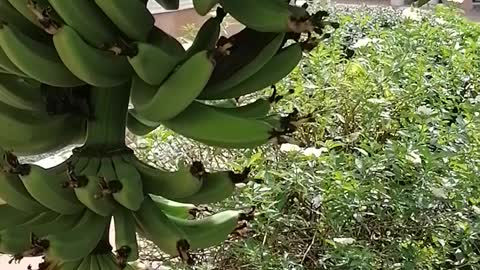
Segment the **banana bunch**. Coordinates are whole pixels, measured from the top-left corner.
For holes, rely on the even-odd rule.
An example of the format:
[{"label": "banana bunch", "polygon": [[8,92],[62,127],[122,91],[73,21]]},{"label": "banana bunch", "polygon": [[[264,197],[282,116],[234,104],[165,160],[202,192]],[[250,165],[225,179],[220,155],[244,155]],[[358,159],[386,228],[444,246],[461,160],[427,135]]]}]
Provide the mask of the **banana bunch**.
[{"label": "banana bunch", "polygon": [[0,252],[12,254],[17,261],[25,257],[43,255],[55,262],[48,265],[54,269],[69,269],[65,265],[72,265],[73,269],[83,269],[80,265],[90,256],[96,255],[108,258],[112,248],[108,242],[108,227],[113,218],[115,234],[115,258],[102,261],[111,261],[105,265],[123,269],[138,258],[137,231],[151,240],[164,252],[173,256],[179,256],[187,262],[191,263],[190,250],[206,248],[220,243],[229,238],[230,234],[244,227],[246,220],[252,219],[252,213],[245,214],[240,211],[224,211],[196,220],[198,214],[207,211],[198,205],[220,201],[232,195],[235,189],[235,183],[247,181],[249,170],[238,174],[233,172],[206,172],[201,163],[196,162],[189,166],[183,162],[179,162],[179,169],[175,171],[167,171],[148,165],[136,158],[130,150],[124,149],[111,153],[109,157],[99,157],[89,148],[80,148],[75,150],[72,156],[64,162],[54,167],[47,169],[34,164],[21,164],[13,153],[1,149],[0,158],[0,197],[3,203],[0,207]]},{"label": "banana bunch", "polygon": [[[186,50],[179,41],[156,26],[154,17],[147,8],[145,0],[103,0],[81,1],[46,0],[0,0],[0,253],[11,254],[14,262],[30,256],[43,256],[45,261],[38,265],[38,270],[132,269],[131,263],[139,258],[138,234],[150,239],[165,253],[193,264],[190,251],[218,245],[246,226],[254,215],[253,211],[227,210],[213,213],[201,205],[219,202],[233,195],[237,184],[248,182],[250,170],[208,172],[199,160],[190,164],[180,159],[174,171],[152,166],[137,158],[125,144],[126,130],[142,137],[161,125],[189,138],[208,145],[227,148],[253,148],[269,142],[281,142],[304,121],[295,113],[285,116],[270,113],[272,105],[279,97],[261,98],[240,106],[237,101],[244,96],[263,90],[277,83],[297,66],[304,53],[314,48],[321,39],[329,36],[325,27],[337,25],[326,20],[326,12],[311,14],[303,7],[289,5],[285,0],[193,0],[195,11],[204,16],[217,6],[216,13],[202,24],[191,46]],[[73,144],[79,145],[65,162],[51,168],[20,162],[17,156],[46,153]],[[246,26],[243,30],[229,37],[222,36],[222,23],[228,14]],[[179,0],[155,0],[167,10],[179,9]],[[112,222],[115,233],[115,243],[109,244],[109,229]]]}]

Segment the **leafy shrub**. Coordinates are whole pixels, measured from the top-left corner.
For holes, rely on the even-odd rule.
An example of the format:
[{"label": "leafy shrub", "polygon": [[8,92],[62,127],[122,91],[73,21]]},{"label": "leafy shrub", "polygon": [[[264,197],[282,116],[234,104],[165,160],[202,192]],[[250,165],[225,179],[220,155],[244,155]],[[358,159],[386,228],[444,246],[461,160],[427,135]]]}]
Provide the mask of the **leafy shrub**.
[{"label": "leafy shrub", "polygon": [[[479,114],[480,60],[480,27],[467,21],[453,10],[440,6],[433,12],[426,11],[420,20],[405,19],[394,9],[338,9],[335,15],[341,26],[330,39],[320,46],[286,79],[276,86],[284,98],[274,106],[277,112],[289,112],[297,108],[302,114],[312,114],[315,120],[303,126],[294,137],[303,146],[296,151],[280,151],[276,146],[252,150],[219,152],[171,135],[168,131],[160,130],[147,140],[150,150],[142,152],[152,158],[165,157],[165,151],[180,152],[194,159],[201,158],[205,152],[217,153],[209,166],[253,166],[255,177],[263,179],[262,183],[251,183],[241,188],[236,197],[217,207],[235,207],[256,206],[258,215],[245,240],[229,242],[219,249],[206,251],[197,258],[203,265],[199,269],[480,269],[480,119]],[[170,142],[176,142],[175,147],[167,149]],[[305,149],[317,155],[303,153]]]}]

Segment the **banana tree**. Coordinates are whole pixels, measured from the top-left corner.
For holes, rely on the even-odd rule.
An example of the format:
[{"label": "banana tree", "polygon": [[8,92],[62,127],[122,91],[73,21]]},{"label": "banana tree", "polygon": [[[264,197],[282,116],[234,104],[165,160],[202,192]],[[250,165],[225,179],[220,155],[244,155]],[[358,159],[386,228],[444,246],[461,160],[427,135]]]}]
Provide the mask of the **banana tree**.
[{"label": "banana tree", "polygon": [[[192,45],[186,51],[179,41],[154,25],[154,17],[145,6],[147,1],[129,0],[66,1],[62,0],[0,0],[0,210],[0,253],[12,254],[12,261],[32,256],[43,256],[44,260],[37,269],[132,269],[129,263],[138,259],[137,233],[153,241],[161,250],[190,264],[195,263],[188,252],[220,244],[254,217],[253,211],[226,210],[198,219],[194,215],[202,210],[197,205],[219,202],[233,195],[236,183],[249,181],[249,170],[207,172],[201,162],[179,163],[176,172],[152,166],[135,156],[125,143],[126,130],[142,137],[162,125],[184,136],[210,146],[226,148],[254,148],[264,144],[283,141],[297,128],[299,117],[296,113],[283,117],[269,112],[274,98],[262,98],[243,106],[236,105],[238,98],[268,88],[290,73],[297,65],[305,52],[314,48],[327,34],[324,28],[337,25],[326,20],[328,14],[323,11],[311,15],[304,7],[292,5],[282,0],[193,0],[197,14],[209,17],[198,31]],[[74,144],[79,145],[65,162],[50,169],[20,162],[18,157],[51,152]],[[230,37],[220,36],[222,22],[228,14],[246,27]],[[179,0],[157,0],[165,9],[178,9]],[[109,244],[109,225],[113,218],[115,231],[114,248]],[[232,101],[229,106],[219,105],[222,100]]]}]

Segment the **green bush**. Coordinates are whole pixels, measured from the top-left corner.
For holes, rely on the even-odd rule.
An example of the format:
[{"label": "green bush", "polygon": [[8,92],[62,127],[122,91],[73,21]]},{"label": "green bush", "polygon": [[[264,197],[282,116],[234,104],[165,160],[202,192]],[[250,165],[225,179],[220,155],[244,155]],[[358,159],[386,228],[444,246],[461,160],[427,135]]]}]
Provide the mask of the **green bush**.
[{"label": "green bush", "polygon": [[[204,269],[480,269],[480,95],[480,27],[467,21],[453,10],[439,6],[434,13],[426,11],[420,20],[402,19],[397,11],[390,9],[337,10],[336,17],[341,26],[328,41],[321,45],[287,78],[276,87],[285,97],[274,106],[281,113],[298,109],[303,115],[312,114],[316,120],[305,125],[294,136],[301,145],[300,151],[281,151],[273,146],[249,151],[223,152],[201,146],[191,147],[192,143],[161,129],[146,140],[149,151],[143,150],[143,154],[156,158],[166,151],[169,142],[176,141],[184,154],[196,159],[206,152],[216,153],[215,159],[209,161],[211,166],[253,166],[255,177],[263,179],[262,183],[250,183],[240,189],[236,197],[217,207],[256,207],[257,216],[244,240],[232,240],[219,249],[197,254],[197,260],[204,263]],[[320,155],[307,155],[301,151],[307,148]]]}]

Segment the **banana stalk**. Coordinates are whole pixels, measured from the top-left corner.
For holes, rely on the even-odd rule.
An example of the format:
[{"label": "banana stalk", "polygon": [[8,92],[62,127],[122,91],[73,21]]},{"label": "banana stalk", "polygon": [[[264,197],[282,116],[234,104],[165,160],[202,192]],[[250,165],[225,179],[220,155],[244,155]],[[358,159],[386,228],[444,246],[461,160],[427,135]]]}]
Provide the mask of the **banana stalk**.
[{"label": "banana stalk", "polygon": [[95,87],[92,89],[91,100],[93,115],[87,122],[87,137],[84,146],[87,149],[106,149],[113,150],[125,148],[125,132],[126,120],[128,109],[128,103],[130,90],[128,85],[125,84],[120,86],[109,88],[103,88]]}]

